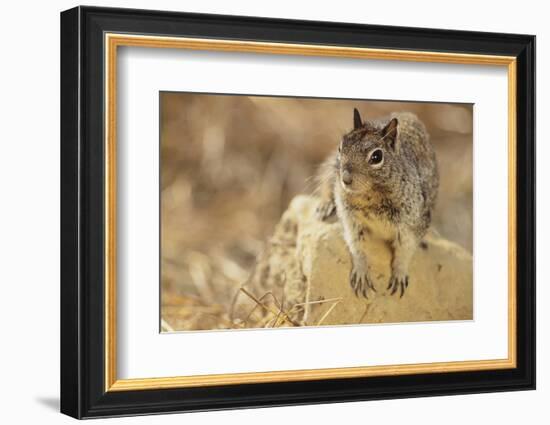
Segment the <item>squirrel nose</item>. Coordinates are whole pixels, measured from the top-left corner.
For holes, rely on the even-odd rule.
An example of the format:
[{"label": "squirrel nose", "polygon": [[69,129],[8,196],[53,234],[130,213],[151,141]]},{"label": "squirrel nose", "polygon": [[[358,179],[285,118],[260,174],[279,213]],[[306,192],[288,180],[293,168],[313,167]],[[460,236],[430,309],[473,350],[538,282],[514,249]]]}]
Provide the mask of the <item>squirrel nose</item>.
[{"label": "squirrel nose", "polygon": [[342,173],[342,182],[346,185],[350,185],[352,182],[352,176],[351,172],[347,169],[344,169]]}]

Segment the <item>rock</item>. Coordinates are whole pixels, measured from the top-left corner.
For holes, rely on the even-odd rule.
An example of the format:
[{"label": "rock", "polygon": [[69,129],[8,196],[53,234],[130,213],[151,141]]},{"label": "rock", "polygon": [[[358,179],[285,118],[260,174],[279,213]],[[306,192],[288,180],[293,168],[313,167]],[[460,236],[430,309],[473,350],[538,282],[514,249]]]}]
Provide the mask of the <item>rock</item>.
[{"label": "rock", "polygon": [[[294,198],[288,209],[283,215],[265,252],[259,260],[255,273],[246,286],[247,291],[266,305],[259,309],[268,315],[279,315],[279,320],[271,319],[271,324],[280,326],[305,325],[334,325],[368,323],[408,322],[448,320],[469,320],[473,318],[472,255],[459,246],[441,237],[433,230],[424,239],[423,248],[417,249],[410,266],[410,285],[401,299],[397,293],[392,297],[386,289],[390,275],[391,249],[387,243],[373,238],[366,238],[365,249],[368,255],[370,270],[377,292],[369,294],[369,299],[356,297],[349,284],[349,276],[351,264],[349,253],[342,237],[342,228],[337,219],[329,223],[318,220],[314,213],[318,200],[311,196],[300,195]],[[241,312],[249,310],[256,302],[248,305],[241,303]],[[283,320],[281,316],[288,316],[288,320]]]}]

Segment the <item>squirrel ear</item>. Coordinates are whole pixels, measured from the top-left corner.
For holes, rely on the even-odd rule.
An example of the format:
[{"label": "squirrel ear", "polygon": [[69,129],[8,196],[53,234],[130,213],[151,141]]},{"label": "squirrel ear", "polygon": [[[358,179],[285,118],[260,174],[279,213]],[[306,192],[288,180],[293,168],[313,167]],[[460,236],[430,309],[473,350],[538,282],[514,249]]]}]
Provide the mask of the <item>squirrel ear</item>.
[{"label": "squirrel ear", "polygon": [[354,122],[354,130],[356,130],[362,127],[363,126],[361,117],[359,112],[355,107],[354,110],[354,118],[353,116]]},{"label": "squirrel ear", "polygon": [[398,129],[398,122],[397,118],[392,118],[388,124],[384,128],[382,132],[383,134],[383,138],[389,145],[394,151],[397,147]]}]

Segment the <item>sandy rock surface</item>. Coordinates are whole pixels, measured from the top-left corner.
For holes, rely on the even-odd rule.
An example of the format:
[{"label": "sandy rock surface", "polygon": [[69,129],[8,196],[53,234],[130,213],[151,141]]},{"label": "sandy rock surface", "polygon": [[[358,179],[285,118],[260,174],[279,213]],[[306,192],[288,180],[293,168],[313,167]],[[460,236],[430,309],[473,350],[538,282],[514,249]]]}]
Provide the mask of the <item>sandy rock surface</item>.
[{"label": "sandy rock surface", "polygon": [[349,284],[350,257],[342,236],[341,225],[336,219],[328,223],[319,221],[314,214],[318,200],[310,196],[301,195],[294,198],[288,209],[283,215],[266,250],[260,259],[253,277],[244,287],[250,296],[239,296],[238,304],[241,315],[250,310],[257,302],[250,299],[252,295],[264,305],[258,310],[280,317],[271,319],[274,326],[319,325],[447,320],[472,320],[473,300],[472,269],[472,255],[460,246],[441,237],[432,231],[425,237],[425,248],[418,248],[411,263],[409,286],[402,299],[397,292],[392,297],[386,289],[390,275],[391,250],[386,242],[367,238],[365,246],[370,265],[370,270],[377,292],[369,294],[369,299],[356,297]]}]

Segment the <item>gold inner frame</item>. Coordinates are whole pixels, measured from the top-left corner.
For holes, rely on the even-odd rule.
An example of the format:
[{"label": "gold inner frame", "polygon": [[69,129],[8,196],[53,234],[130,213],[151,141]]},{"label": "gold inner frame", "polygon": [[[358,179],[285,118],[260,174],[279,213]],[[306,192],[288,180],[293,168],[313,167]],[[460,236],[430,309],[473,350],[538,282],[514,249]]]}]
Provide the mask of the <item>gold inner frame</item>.
[{"label": "gold inner frame", "polygon": [[[242,41],[169,37],[105,33],[105,41],[105,200],[105,391],[119,391],[259,383],[415,374],[504,369],[516,368],[516,163],[516,58],[512,56],[502,56],[381,49]],[[508,299],[508,357],[504,359],[373,366],[243,373],[167,377],[162,378],[118,379],[116,371],[117,354],[116,323],[116,185],[116,148],[117,50],[119,46],[241,52],[272,54],[316,56],[419,62],[504,66],[508,73]]]}]

